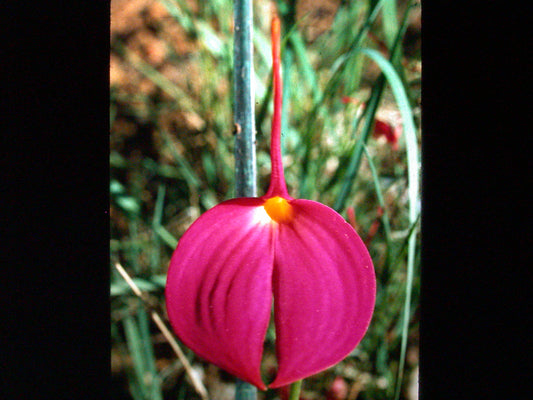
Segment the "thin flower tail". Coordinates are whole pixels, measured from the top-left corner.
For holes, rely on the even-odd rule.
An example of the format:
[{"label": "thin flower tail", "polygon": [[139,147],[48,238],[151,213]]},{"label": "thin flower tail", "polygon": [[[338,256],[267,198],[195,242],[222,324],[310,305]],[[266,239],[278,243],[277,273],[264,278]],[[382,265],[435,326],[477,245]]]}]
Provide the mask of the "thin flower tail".
[{"label": "thin flower tail", "polygon": [[280,70],[280,19],[276,14],[273,18],[271,28],[273,68],[273,85],[274,109],[271,130],[271,146],[270,150],[271,160],[271,177],[269,189],[263,198],[268,198],[278,196],[288,200],[292,200],[288,193],[285,180],[281,151],[281,121],[282,99],[282,80]]}]

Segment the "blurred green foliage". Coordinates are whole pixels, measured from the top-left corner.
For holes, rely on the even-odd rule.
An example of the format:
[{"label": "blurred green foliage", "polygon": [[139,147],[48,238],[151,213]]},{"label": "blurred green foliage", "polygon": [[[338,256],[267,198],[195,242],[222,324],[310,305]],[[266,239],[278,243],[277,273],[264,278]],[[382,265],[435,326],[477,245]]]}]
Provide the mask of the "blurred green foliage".
[{"label": "blurred green foliage", "polygon": [[[410,115],[415,146],[420,147],[420,55],[415,34],[419,3],[384,0],[316,2],[314,11],[306,12],[301,2],[279,0],[276,4],[282,17],[282,52],[284,99],[282,137],[286,179],[291,195],[316,200],[333,207],[353,223],[347,212],[353,212],[357,231],[368,244],[378,277],[378,292],[375,313],[366,337],[347,359],[323,373],[304,380],[302,398],[325,399],[335,377],[341,376],[350,387],[345,398],[372,399],[393,399],[403,356],[406,367],[397,397],[407,400],[411,374],[417,365],[419,275],[419,198],[407,192],[414,178],[407,172],[416,160],[407,157],[406,115]],[[181,235],[200,214],[234,194],[232,83],[233,50],[232,29],[233,7],[231,0],[194,1],[190,0],[112,0],[110,145],[111,241],[111,266],[119,261],[129,272],[140,288],[149,294],[164,316],[164,283],[170,257]],[[114,398],[152,399],[198,399],[171,349],[148,318],[146,310],[114,269],[111,282],[112,342],[112,363]],[[271,63],[269,31],[271,2],[256,0],[254,13],[255,85],[256,103],[258,194],[262,195],[268,186],[270,169],[269,144],[271,105]],[[233,379],[187,352],[189,358],[200,370],[212,398],[226,398],[223,394]],[[394,127],[404,126],[398,149],[374,134],[376,118]],[[381,75],[381,69],[363,49],[375,49],[393,69],[396,80]],[[403,326],[406,288],[412,289],[407,330]],[[320,17],[320,4],[337,7],[329,20]],[[265,365],[273,351],[273,336],[269,333],[265,347]],[[398,91],[404,93],[408,112],[399,112]],[[274,390],[258,394],[263,399],[280,398]],[[417,235],[414,249],[407,244],[411,234]],[[310,27],[322,27],[320,34],[309,35]],[[412,273],[408,280],[409,251]]]}]

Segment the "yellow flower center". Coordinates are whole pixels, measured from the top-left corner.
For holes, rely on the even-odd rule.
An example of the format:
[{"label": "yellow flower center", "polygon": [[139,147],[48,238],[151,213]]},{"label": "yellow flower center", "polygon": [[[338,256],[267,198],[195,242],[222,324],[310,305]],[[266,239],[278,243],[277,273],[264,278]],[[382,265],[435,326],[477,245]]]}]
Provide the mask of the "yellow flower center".
[{"label": "yellow flower center", "polygon": [[278,223],[286,223],[290,222],[293,218],[293,211],[292,207],[286,199],[277,196],[269,199],[264,203],[264,208],[267,213],[272,219]]}]

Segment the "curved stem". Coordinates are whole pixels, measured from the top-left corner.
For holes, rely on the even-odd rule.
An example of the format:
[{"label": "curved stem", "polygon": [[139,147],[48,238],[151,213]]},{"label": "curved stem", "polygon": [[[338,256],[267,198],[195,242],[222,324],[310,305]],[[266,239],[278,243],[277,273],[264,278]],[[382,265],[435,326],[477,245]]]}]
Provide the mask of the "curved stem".
[{"label": "curved stem", "polygon": [[290,387],[289,400],[299,400],[302,383],[304,381],[300,380],[291,384]]},{"label": "curved stem", "polygon": [[271,160],[271,178],[270,185],[265,197],[281,196],[285,198],[292,199],[288,194],[285,181],[281,152],[281,120],[282,98],[282,81],[280,73],[280,20],[276,14],[272,19],[271,32],[273,67],[274,108],[271,131],[271,146],[270,150]]}]

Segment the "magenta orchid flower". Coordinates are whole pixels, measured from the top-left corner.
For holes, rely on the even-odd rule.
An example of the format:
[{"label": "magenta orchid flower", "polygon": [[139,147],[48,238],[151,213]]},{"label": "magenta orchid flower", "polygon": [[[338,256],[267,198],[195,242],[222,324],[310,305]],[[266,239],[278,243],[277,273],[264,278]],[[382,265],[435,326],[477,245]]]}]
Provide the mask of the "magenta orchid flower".
[{"label": "magenta orchid flower", "polygon": [[[373,134],[374,138],[384,137],[394,151],[399,149],[398,141],[402,133],[402,126],[401,124],[395,127],[394,127],[389,123],[381,120],[375,117],[375,124]],[[342,96],[341,101],[345,104],[351,103],[358,105],[363,109],[366,105],[365,103],[361,103],[358,99],[352,97],[346,96]]]},{"label": "magenta orchid flower", "polygon": [[329,368],[347,356],[363,338],[371,319],[375,303],[376,285],[373,263],[365,246],[355,231],[337,212],[319,202],[292,198],[287,191],[281,157],[281,87],[279,46],[280,23],[277,17],[272,22],[274,91],[274,110],[271,139],[271,159],[272,167],[270,187],[264,196],[257,198],[237,198],[223,202],[204,213],[182,236],[170,262],[166,288],[166,304],[170,322],[178,337],[198,355],[241,379],[266,390],[260,371],[264,341],[273,305],[276,337],[277,375],[269,387],[278,388]]},{"label": "magenta orchid flower", "polygon": [[390,124],[381,120],[377,119],[375,121],[374,136],[376,138],[381,136],[385,137],[387,141],[391,146],[394,151],[399,149],[398,141],[401,135],[402,131],[401,125],[395,128]]}]

